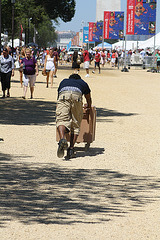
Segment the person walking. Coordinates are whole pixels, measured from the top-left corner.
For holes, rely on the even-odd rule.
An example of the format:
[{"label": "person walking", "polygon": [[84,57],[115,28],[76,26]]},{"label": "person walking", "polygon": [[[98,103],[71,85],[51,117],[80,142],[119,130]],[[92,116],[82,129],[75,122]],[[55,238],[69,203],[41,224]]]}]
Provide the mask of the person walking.
[{"label": "person walking", "polygon": [[14,61],[11,55],[10,56],[7,48],[4,48],[3,51],[2,55],[0,57],[0,69],[1,83],[3,95],[2,98],[5,98],[5,93],[7,89],[7,97],[10,97],[10,89],[11,83],[10,85],[11,77],[12,76],[14,76]]},{"label": "person walking", "polygon": [[98,50],[98,48],[96,51],[94,60],[95,62],[94,71],[93,69],[92,73],[95,73],[96,66],[97,66],[99,70],[99,75],[100,73],[100,65],[101,55]]},{"label": "person walking", "polygon": [[[85,107],[90,109],[91,107],[91,95],[90,93],[91,91],[88,85],[85,81],[81,79],[80,75],[76,74],[69,75],[69,79],[63,79],[60,84],[58,88],[58,99],[56,111],[56,125],[59,133],[60,139],[59,143],[58,144],[57,156],[61,159],[64,155],[64,150],[67,150],[67,158],[69,159],[75,157],[75,154],[74,145],[76,141],[80,131],[80,126],[83,116],[83,108],[82,95],[84,95],[86,99],[87,103]],[[68,149],[68,144],[66,139],[65,138],[65,134],[66,132],[70,132],[70,146]]]},{"label": "person walking", "polygon": [[49,75],[51,79],[51,87],[53,87],[53,77],[55,69],[56,61],[55,56],[53,54],[53,50],[51,49],[50,48],[49,53],[47,56],[46,54],[44,66],[44,70],[47,74],[46,80],[47,82],[47,86],[46,86],[48,89],[49,81]]},{"label": "person walking", "polygon": [[116,56],[115,51],[116,50],[112,50],[111,59],[111,66],[114,67],[115,67]]},{"label": "person walking", "polygon": [[53,54],[55,58],[55,65],[54,76],[52,77],[57,78],[57,75],[56,75],[58,67],[58,62],[59,58],[58,49],[55,47],[53,50]]},{"label": "person walking", "polygon": [[106,61],[106,57],[105,50],[104,48],[101,53],[101,63],[104,68],[104,66]]},{"label": "person walking", "polygon": [[23,82],[24,90],[24,94],[22,98],[25,99],[26,97],[26,96],[28,85],[29,83],[30,87],[31,99],[33,98],[34,86],[35,86],[36,76],[38,76],[38,67],[37,62],[34,57],[33,57],[31,53],[31,49],[27,48],[25,58],[22,59],[21,68],[23,68]]},{"label": "person walking", "polygon": [[89,77],[89,66],[90,62],[89,53],[88,51],[83,49],[82,51],[83,53],[84,69],[86,69],[86,73],[87,73],[85,76],[85,77]]},{"label": "person walking", "polygon": [[[78,73],[77,74],[79,73],[81,60],[79,54],[78,56],[78,51],[74,51],[73,55],[72,56],[72,69],[74,69],[74,73]],[[79,59],[80,61],[78,64]]]}]

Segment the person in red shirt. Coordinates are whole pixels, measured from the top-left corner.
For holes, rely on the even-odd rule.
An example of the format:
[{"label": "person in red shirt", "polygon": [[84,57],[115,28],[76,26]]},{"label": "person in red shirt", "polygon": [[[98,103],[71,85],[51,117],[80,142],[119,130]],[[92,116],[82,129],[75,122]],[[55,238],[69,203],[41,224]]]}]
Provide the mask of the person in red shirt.
[{"label": "person in red shirt", "polygon": [[88,51],[83,49],[83,55],[84,65],[84,69],[86,69],[86,73],[87,73],[85,77],[89,77],[89,62],[90,64],[89,52]]},{"label": "person in red shirt", "polygon": [[114,67],[115,67],[116,54],[114,49],[112,52],[111,59],[111,66]]},{"label": "person in red shirt", "polygon": [[99,75],[100,73],[100,65],[101,55],[98,50],[98,48],[96,51],[94,60],[95,62],[94,71],[93,69],[92,73],[95,73],[96,65],[99,69]]}]

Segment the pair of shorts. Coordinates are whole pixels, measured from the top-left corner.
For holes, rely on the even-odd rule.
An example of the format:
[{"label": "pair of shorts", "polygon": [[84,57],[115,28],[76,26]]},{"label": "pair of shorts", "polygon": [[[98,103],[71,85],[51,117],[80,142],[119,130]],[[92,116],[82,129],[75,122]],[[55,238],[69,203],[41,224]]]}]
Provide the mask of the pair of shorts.
[{"label": "pair of shorts", "polygon": [[50,68],[52,69],[46,69],[46,72],[55,71],[55,67]]},{"label": "pair of shorts", "polygon": [[28,83],[30,87],[34,87],[35,86],[36,78],[36,74],[32,75],[29,75],[23,74],[23,85],[26,87],[28,87]]},{"label": "pair of shorts", "polygon": [[84,64],[84,69],[89,69],[89,61],[85,61]]},{"label": "pair of shorts", "polygon": [[115,60],[117,59],[113,58],[111,59],[111,63],[115,63]]},{"label": "pair of shorts", "polygon": [[95,67],[98,66],[96,67],[100,67],[100,62],[95,62]]},{"label": "pair of shorts", "polygon": [[79,135],[80,130],[80,126],[83,116],[83,108],[82,97],[81,93],[70,91],[65,91],[61,93],[58,99],[56,111],[56,125],[57,127],[61,125],[65,126],[70,132],[74,132],[74,134]]}]

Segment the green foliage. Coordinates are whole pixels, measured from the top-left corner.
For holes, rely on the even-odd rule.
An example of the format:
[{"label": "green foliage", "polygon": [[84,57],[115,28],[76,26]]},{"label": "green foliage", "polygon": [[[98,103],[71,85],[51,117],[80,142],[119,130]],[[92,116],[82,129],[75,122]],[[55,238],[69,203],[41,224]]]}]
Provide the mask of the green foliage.
[{"label": "green foliage", "polygon": [[42,5],[44,8],[50,19],[55,19],[59,17],[60,18],[65,22],[71,21],[75,13],[75,7],[76,5],[75,0],[46,0],[48,1],[40,0],[36,0],[34,1],[38,4],[36,5]]},{"label": "green foliage", "polygon": [[[65,22],[71,21],[75,13],[75,0],[15,0],[14,9],[14,21],[15,35],[14,33],[15,38],[19,38],[21,29],[20,26],[22,25],[26,35],[26,39],[28,39],[28,33],[30,29],[30,36],[33,37],[33,32],[34,26],[38,32],[38,37],[37,39],[40,45],[45,45],[49,42],[53,43],[56,36],[53,25],[53,19],[55,23],[58,22],[58,18],[61,18]],[[2,12],[1,16],[2,22],[2,32],[7,31],[10,38],[12,33],[12,15],[13,5],[11,4],[11,0],[1,0],[2,4]],[[28,20],[30,18],[30,25],[29,27]]]}]

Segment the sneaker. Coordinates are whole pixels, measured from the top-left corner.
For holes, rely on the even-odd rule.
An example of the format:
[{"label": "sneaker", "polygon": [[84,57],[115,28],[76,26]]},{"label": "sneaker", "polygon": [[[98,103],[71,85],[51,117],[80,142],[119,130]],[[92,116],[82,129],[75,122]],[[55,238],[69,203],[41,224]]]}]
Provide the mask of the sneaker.
[{"label": "sneaker", "polygon": [[69,159],[77,157],[76,156],[76,154],[74,148],[71,149],[70,146],[67,150],[67,154],[66,158]]},{"label": "sneaker", "polygon": [[55,75],[52,77],[57,78],[57,76]]},{"label": "sneaker", "polygon": [[67,140],[65,139],[61,139],[58,144],[59,145],[58,148],[57,153],[57,157],[62,158],[64,155],[64,150],[67,150],[68,146]]},{"label": "sneaker", "polygon": [[92,71],[92,73],[95,73],[95,71]]},{"label": "sneaker", "polygon": [[88,74],[84,77],[89,77],[89,74]]}]

